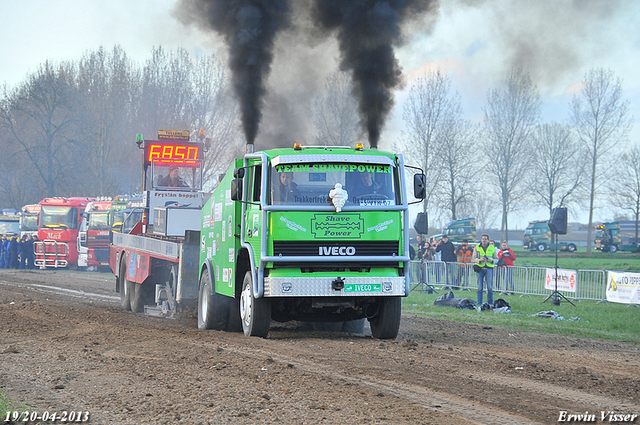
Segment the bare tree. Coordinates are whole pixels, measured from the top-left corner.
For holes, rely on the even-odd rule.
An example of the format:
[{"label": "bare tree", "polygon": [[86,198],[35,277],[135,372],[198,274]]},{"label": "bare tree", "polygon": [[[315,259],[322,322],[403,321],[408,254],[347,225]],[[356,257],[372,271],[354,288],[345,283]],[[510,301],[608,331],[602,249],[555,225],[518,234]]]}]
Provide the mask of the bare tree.
[{"label": "bare tree", "polygon": [[313,121],[315,125],[317,134],[316,139],[318,144],[322,145],[345,146],[352,146],[365,139],[364,134],[359,122],[358,105],[356,99],[352,96],[353,84],[349,74],[345,72],[336,72],[326,79],[324,91],[314,99],[313,108]]},{"label": "bare tree", "polygon": [[537,88],[530,79],[528,74],[520,69],[512,69],[508,74],[505,88],[491,90],[487,97],[487,105],[484,109],[485,115],[485,127],[487,140],[479,150],[484,150],[488,161],[488,170],[496,179],[498,194],[502,208],[501,229],[501,240],[508,240],[508,214],[520,206],[527,193],[524,177],[527,169],[526,163],[531,157],[529,146],[532,131],[539,117],[541,103]]},{"label": "bare tree", "polygon": [[115,46],[111,53],[107,53],[101,46],[97,51],[85,53],[78,66],[77,91],[77,100],[74,104],[74,112],[77,118],[76,149],[83,154],[77,164],[78,178],[74,185],[76,190],[94,195],[107,196],[117,195],[129,186],[127,182],[138,177],[137,168],[139,161],[133,161],[137,150],[134,141],[134,103],[139,86],[136,80],[137,72],[120,46]]},{"label": "bare tree", "polygon": [[613,206],[632,213],[635,221],[635,242],[638,243],[640,214],[640,148],[636,146],[626,153],[622,155],[615,172],[609,182],[609,200]]},{"label": "bare tree", "polygon": [[478,231],[485,231],[494,227],[498,219],[499,215],[498,211],[494,207],[494,201],[489,197],[478,197],[469,204],[465,205],[465,208],[468,208],[468,212],[467,216],[474,217],[476,218],[476,226]]},{"label": "bare tree", "polygon": [[404,105],[403,118],[407,128],[402,131],[399,142],[394,143],[394,149],[403,151],[423,168],[427,174],[428,180],[426,197],[423,202],[423,211],[426,212],[438,190],[440,181],[442,176],[440,172],[432,169],[439,157],[440,149],[450,137],[452,130],[451,119],[459,117],[459,101],[456,96],[450,96],[450,80],[439,72],[429,72],[425,76],[418,78],[410,89],[408,97]]},{"label": "bare tree", "polygon": [[143,126],[139,132],[146,134],[156,134],[157,130],[166,128],[181,129],[188,129],[191,122],[188,112],[190,103],[193,98],[193,88],[190,77],[193,71],[193,64],[188,54],[184,49],[180,49],[176,52],[166,52],[161,47],[152,50],[152,55],[143,68],[141,85],[142,89],[138,114],[139,121]]},{"label": "bare tree", "polygon": [[[440,152],[441,163],[436,167],[437,173],[441,174],[440,185],[441,191],[438,196],[440,206],[449,210],[451,221],[463,217],[459,214],[469,209],[469,205],[474,203],[477,192],[477,179],[481,169],[473,155],[469,154],[477,144],[478,136],[478,129],[476,125],[462,119],[458,116],[454,116],[449,119],[450,127],[445,140],[441,147]],[[461,108],[454,108],[454,111],[461,111]],[[458,103],[455,97],[451,102]]]},{"label": "bare tree", "polygon": [[35,72],[27,77],[27,81],[18,85],[15,89],[4,93],[0,110],[0,126],[9,137],[8,141],[21,146],[34,175],[39,176],[45,187],[46,196],[61,195],[57,189],[64,184],[66,172],[69,168],[69,159],[75,154],[70,148],[68,139],[76,118],[72,112],[74,69],[70,63],[63,63],[57,66],[47,61]]},{"label": "bare tree", "polygon": [[589,165],[586,170],[587,174],[589,197],[589,218],[587,240],[587,253],[591,253],[591,245],[593,225],[593,212],[597,195],[603,183],[603,176],[609,172],[607,165],[613,161],[612,150],[626,142],[628,134],[632,121],[628,114],[629,108],[629,102],[622,99],[622,90],[620,78],[615,78],[612,71],[599,68],[590,70],[585,76],[583,87],[579,96],[574,96],[572,103],[572,120],[579,139],[588,153]]},{"label": "bare tree", "polygon": [[528,176],[529,188],[537,203],[548,209],[550,215],[554,207],[565,207],[577,200],[577,194],[584,177],[584,162],[585,158],[576,139],[569,128],[558,123],[537,125],[532,135],[532,145],[534,154],[530,157],[530,165],[533,172]]},{"label": "bare tree", "polygon": [[232,94],[226,70],[213,54],[196,59],[193,70],[192,83],[194,96],[191,102],[189,114],[192,118],[193,122],[190,128],[196,130],[203,129],[212,142],[210,149],[205,156],[203,167],[203,180],[205,188],[212,189],[217,183],[217,176],[226,170],[233,158],[240,156],[244,146],[242,142],[238,107]]}]

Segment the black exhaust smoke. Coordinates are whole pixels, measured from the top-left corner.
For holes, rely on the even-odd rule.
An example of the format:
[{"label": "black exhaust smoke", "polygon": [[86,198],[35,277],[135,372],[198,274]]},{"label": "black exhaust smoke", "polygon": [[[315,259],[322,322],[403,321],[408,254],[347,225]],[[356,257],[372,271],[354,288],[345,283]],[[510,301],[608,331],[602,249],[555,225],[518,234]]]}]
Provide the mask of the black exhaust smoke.
[{"label": "black exhaust smoke", "polygon": [[252,150],[262,116],[262,107],[266,91],[265,83],[270,71],[273,58],[274,41],[278,31],[290,26],[288,0],[188,0],[182,2],[200,22],[208,26],[223,37],[229,49],[229,64],[232,74],[232,85],[240,103],[242,123],[248,150]]},{"label": "black exhaust smoke", "polygon": [[402,44],[401,26],[407,17],[416,17],[428,8],[432,0],[355,0],[351,1],[337,0],[315,0],[313,18],[316,24],[326,31],[336,32],[341,53],[341,70],[351,72],[354,84],[354,94],[359,103],[359,110],[362,123],[368,132],[370,146],[376,149],[384,122],[393,106],[393,89],[400,85],[402,72],[394,53],[393,47]]}]

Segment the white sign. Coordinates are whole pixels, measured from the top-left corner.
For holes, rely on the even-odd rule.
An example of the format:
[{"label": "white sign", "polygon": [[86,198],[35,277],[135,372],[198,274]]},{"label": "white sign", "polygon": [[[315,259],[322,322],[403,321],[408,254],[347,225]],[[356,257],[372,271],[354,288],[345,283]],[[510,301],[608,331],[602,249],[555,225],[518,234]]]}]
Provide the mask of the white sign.
[{"label": "white sign", "polygon": [[[577,292],[576,285],[577,275],[577,271],[573,270],[563,269],[558,269],[557,282],[557,290],[567,292]],[[545,289],[552,290],[552,291],[556,290],[556,280],[555,268],[546,268],[546,274]]]},{"label": "white sign", "polygon": [[620,303],[633,304],[640,304],[640,273],[633,273],[613,272],[609,271],[607,276],[606,297],[607,301]]}]

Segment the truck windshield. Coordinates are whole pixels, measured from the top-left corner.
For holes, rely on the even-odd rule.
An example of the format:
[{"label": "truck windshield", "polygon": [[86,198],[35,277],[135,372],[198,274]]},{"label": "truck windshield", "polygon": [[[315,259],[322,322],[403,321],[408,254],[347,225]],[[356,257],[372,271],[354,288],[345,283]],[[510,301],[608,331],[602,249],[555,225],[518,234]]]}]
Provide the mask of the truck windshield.
[{"label": "truck windshield", "polygon": [[356,205],[364,207],[375,207],[397,205],[400,201],[396,189],[397,173],[396,168],[389,165],[314,163],[310,164],[281,165],[271,168],[270,205],[310,205],[314,204],[325,205],[329,203],[327,198],[338,182],[348,192],[347,205]]},{"label": "truck windshield", "polygon": [[17,221],[0,221],[0,234],[6,235],[11,234],[19,234],[20,232],[20,226],[19,221],[15,220]]},{"label": "truck windshield", "polygon": [[73,229],[77,228],[77,208],[58,206],[42,206],[38,223],[40,228],[51,227],[49,228],[62,227]]},{"label": "truck windshield", "polygon": [[37,216],[38,215],[34,214],[33,215],[24,213],[22,214],[20,227],[21,225],[21,231],[34,231],[38,229],[37,220]]},{"label": "truck windshield", "polygon": [[109,211],[105,211],[103,212],[94,212],[90,214],[90,218],[88,223],[88,227],[90,230],[99,229],[109,229],[108,221]]}]

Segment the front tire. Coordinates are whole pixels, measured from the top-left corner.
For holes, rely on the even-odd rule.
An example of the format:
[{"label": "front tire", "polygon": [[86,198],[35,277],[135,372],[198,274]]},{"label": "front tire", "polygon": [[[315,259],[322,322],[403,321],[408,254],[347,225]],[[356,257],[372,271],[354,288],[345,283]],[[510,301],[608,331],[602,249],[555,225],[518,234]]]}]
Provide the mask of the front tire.
[{"label": "front tire", "polygon": [[612,253],[614,253],[618,251],[618,247],[616,245],[612,245],[609,247],[609,251]]},{"label": "front tire", "polygon": [[121,306],[123,308],[127,311],[131,311],[130,298],[130,287],[127,281],[126,276],[126,263],[124,258],[120,264],[120,270],[118,280],[119,278],[119,286]]},{"label": "front tire", "polygon": [[547,247],[543,244],[538,244],[537,246],[537,250],[541,252],[545,250],[546,248]]},{"label": "front tire", "polygon": [[568,251],[570,252],[574,252],[578,249],[577,248],[575,244],[569,244],[568,247]]},{"label": "front tire", "polygon": [[246,272],[243,282],[243,287],[240,299],[239,308],[243,331],[246,336],[254,336],[265,337],[268,335],[271,319],[271,300],[264,298],[256,298],[254,292],[251,272]]},{"label": "front tire", "polygon": [[373,338],[380,339],[395,339],[398,334],[401,317],[401,297],[387,297],[380,300],[378,314],[369,320]]}]

